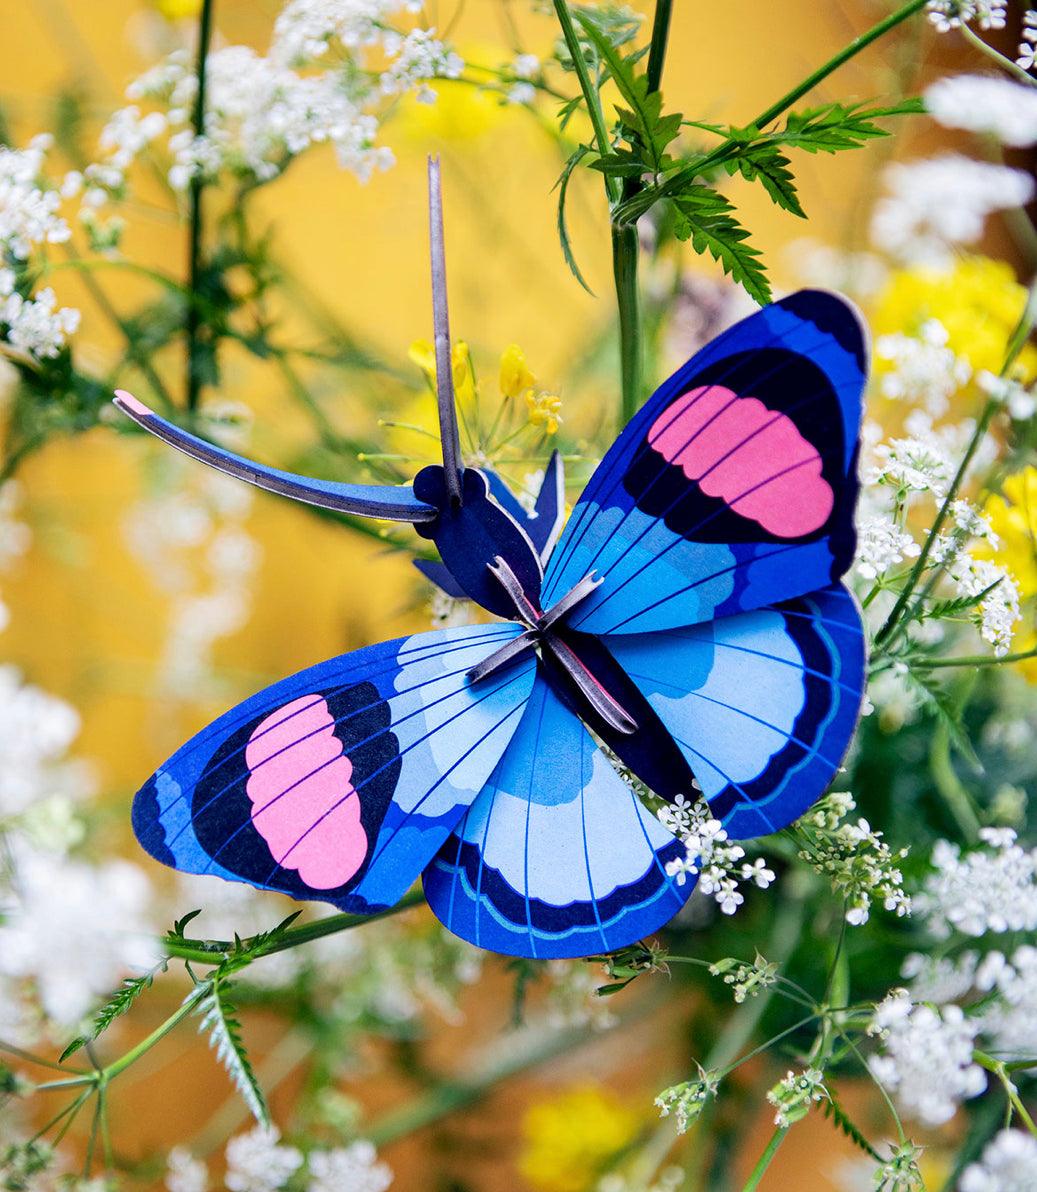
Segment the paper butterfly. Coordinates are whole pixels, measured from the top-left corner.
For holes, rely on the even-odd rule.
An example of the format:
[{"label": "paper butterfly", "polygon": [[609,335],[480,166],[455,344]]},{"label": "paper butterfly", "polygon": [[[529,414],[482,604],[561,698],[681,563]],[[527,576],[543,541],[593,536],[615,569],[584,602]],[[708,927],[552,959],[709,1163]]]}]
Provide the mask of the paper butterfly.
[{"label": "paper butterfly", "polygon": [[421,873],[428,904],[449,930],[484,949],[528,957],[573,957],[615,950],[659,929],[684,905],[694,883],[679,884],[666,868],[685,849],[642,803],[604,749],[666,801],[701,793],[733,839],[774,832],[798,818],[827,788],[844,755],[858,719],[865,674],[864,638],[856,602],[839,581],[853,559],[858,435],[866,360],[864,329],[850,304],[832,293],[804,290],[758,311],[710,343],[661,386],[621,433],[592,476],[555,544],[562,508],[560,463],[554,459],[532,519],[491,472],[462,465],[451,390],[438,175],[431,169],[434,306],[444,464],[422,469],[409,489],[310,480],[244,460],[169,424],[125,393],[118,403],[139,424],[186,453],[266,489],[331,509],[413,523],[443,559],[430,576],[502,619],[495,623],[432,631],[373,645],[311,667],[254,695],[191,739],[140,789],[132,809],[135,833],[152,856],[183,871],[212,874],[365,914],[395,905]]}]

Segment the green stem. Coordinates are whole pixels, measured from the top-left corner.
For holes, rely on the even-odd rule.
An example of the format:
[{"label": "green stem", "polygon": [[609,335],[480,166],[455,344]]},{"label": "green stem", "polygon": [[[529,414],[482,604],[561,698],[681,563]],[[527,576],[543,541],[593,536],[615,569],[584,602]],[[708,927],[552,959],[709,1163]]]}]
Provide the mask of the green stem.
[{"label": "green stem", "polygon": [[973,458],[1000,403],[995,399],[989,399],[985,406],[952,482],[908,578],[885,622],[874,638],[877,647],[888,642],[897,628],[908,603],[922,576],[939,533],[949,514],[951,506],[957,496]]},{"label": "green stem", "polygon": [[118,1059],[97,1073],[96,1082],[101,1087],[118,1076],[159,1042],[195,1010],[198,1004],[210,989],[211,981],[203,981],[197,985],[175,1012],[171,1015],[144,1039]]},{"label": "green stem", "polygon": [[[198,339],[201,326],[200,312],[196,301],[202,268],[201,251],[203,224],[202,197],[205,182],[196,169],[190,180],[189,197],[189,268],[188,285],[190,293],[186,314],[185,329],[187,344],[187,379],[186,402],[188,411],[196,411],[202,387],[202,380],[198,357]],[[207,63],[211,39],[214,0],[203,0],[199,20],[196,76],[197,86],[193,115],[193,129],[196,138],[204,135]]]},{"label": "green stem", "polygon": [[923,657],[906,657],[905,660],[910,666],[931,669],[953,667],[975,667],[1001,665],[1027,660],[1037,657],[1037,647],[1030,650],[997,656],[983,655],[971,655],[954,657],[943,659],[934,659]]},{"label": "green stem", "polygon": [[620,430],[625,426],[637,411],[641,400],[642,357],[641,314],[637,271],[638,267],[639,241],[636,225],[619,226],[612,224],[613,269],[619,318],[621,381]]},{"label": "green stem", "polygon": [[[373,915],[340,914],[329,916],[287,931],[258,955],[267,955],[291,949],[324,937],[390,916],[423,903],[423,895],[416,891],[407,895],[393,907]],[[167,956],[203,964],[219,964],[227,954],[238,950],[247,952],[251,941],[246,939],[238,948],[231,940],[172,939],[167,937],[160,942]]]},{"label": "green stem", "polygon": [[777,1127],[768,1144],[744,1186],[742,1192],[753,1192],[757,1189],[773,1158],[788,1132],[789,1126]]},{"label": "green stem", "polygon": [[1002,1085],[1013,1109],[1019,1117],[1030,1134],[1037,1137],[1037,1126],[1019,1096],[1018,1091],[1007,1070],[1004,1062],[997,1060],[983,1052],[976,1050],[973,1054],[974,1060],[982,1067],[994,1075]]},{"label": "green stem", "polygon": [[672,0],[657,0],[655,9],[647,69],[648,93],[660,90],[671,17]]},{"label": "green stem", "polygon": [[1022,82],[1032,87],[1037,87],[1037,80],[1014,61],[1001,53],[982,39],[963,21],[961,27],[961,33],[973,47],[992,59],[996,64]]}]

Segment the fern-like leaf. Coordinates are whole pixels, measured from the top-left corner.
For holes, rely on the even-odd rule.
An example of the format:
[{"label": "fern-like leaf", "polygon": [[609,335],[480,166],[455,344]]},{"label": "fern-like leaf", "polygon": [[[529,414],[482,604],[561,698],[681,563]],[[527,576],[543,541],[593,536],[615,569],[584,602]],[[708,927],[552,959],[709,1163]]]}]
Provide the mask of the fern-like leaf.
[{"label": "fern-like leaf", "polygon": [[920,696],[925,707],[934,714],[947,733],[952,744],[976,772],[981,772],[983,768],[966,730],[959,708],[948,693],[931,674],[909,667],[906,673],[907,679]]},{"label": "fern-like leaf", "polygon": [[248,1108],[260,1125],[269,1127],[270,1120],[265,1098],[245,1048],[236,1009],[229,996],[234,986],[217,973],[212,979],[211,990],[199,1002],[197,1013],[202,1017],[198,1032],[208,1034],[210,1047],[214,1050],[217,1059],[224,1067]]},{"label": "fern-like leaf", "polygon": [[690,239],[693,249],[700,254],[708,252],[736,282],[740,283],[755,300],[763,306],[771,301],[770,289],[759,251],[746,243],[748,233],[733,216],[734,208],[723,196],[708,186],[698,184],[685,191],[675,202],[678,216],[674,232],[679,239]]},{"label": "fern-like leaf", "polygon": [[882,1156],[866,1137],[841,1106],[832,1096],[829,1089],[827,1098],[822,1103],[823,1113],[847,1137],[860,1149],[877,1162],[883,1162]]},{"label": "fern-like leaf", "polygon": [[63,1062],[87,1044],[95,1040],[106,1031],[114,1021],[127,1013],[143,993],[151,987],[157,973],[164,970],[166,966],[165,961],[142,976],[127,978],[123,983],[96,1012],[89,1032],[72,1040],[61,1054],[59,1062]]}]

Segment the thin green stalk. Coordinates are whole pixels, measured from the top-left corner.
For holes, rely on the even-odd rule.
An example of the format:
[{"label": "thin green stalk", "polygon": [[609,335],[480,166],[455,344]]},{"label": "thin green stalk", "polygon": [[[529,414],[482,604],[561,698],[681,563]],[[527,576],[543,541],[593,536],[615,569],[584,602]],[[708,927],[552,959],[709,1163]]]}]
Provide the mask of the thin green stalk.
[{"label": "thin green stalk", "polygon": [[1019,1096],[1018,1091],[1008,1072],[1004,1063],[995,1059],[983,1052],[978,1050],[973,1053],[974,1060],[982,1067],[994,1075],[1003,1086],[1010,1104],[1030,1134],[1037,1137],[1037,1125],[1026,1108]]},{"label": "thin green stalk", "polygon": [[672,0],[657,0],[655,8],[647,68],[648,93],[660,90],[671,18]]},{"label": "thin green stalk", "polygon": [[629,421],[640,406],[643,363],[640,302],[637,272],[638,268],[639,240],[636,225],[619,226],[612,224],[613,269],[619,317],[621,380],[620,431]]},{"label": "thin green stalk", "polygon": [[[291,949],[324,937],[393,915],[423,903],[425,899],[420,892],[414,891],[405,896],[400,902],[384,911],[371,915],[337,914],[288,930],[267,949],[263,950],[261,956]],[[161,946],[169,957],[205,964],[219,964],[228,953],[240,950],[247,952],[252,941],[247,939],[238,947],[230,940],[172,939],[167,937],[161,940]]]},{"label": "thin green stalk", "polygon": [[762,1179],[789,1130],[789,1126],[778,1126],[775,1131],[749,1178],[744,1185],[742,1192],[754,1192],[758,1187]]},{"label": "thin green stalk", "polygon": [[114,1079],[139,1059],[173,1030],[196,1009],[197,1005],[209,991],[212,981],[203,981],[198,984],[181,1004],[179,1008],[139,1043],[114,1062],[98,1072],[96,1081],[101,1087]]},{"label": "thin green stalk", "polygon": [[[201,393],[202,381],[198,358],[198,338],[201,325],[200,313],[196,301],[202,269],[201,248],[203,225],[202,197],[205,183],[196,169],[191,178],[189,192],[189,243],[188,260],[189,268],[188,285],[190,293],[186,314],[185,329],[187,345],[187,378],[186,399],[187,409],[192,412],[196,410]],[[203,0],[199,19],[196,76],[197,86],[193,115],[193,128],[195,137],[203,137],[205,129],[205,115],[207,63],[212,31],[214,0]]]},{"label": "thin green stalk", "polygon": [[942,659],[922,657],[908,657],[904,660],[911,666],[929,669],[956,667],[975,667],[1003,665],[1031,659],[1037,656],[1037,647],[1029,650],[997,656],[983,655],[968,655]]},{"label": "thin green stalk", "polygon": [[963,20],[960,30],[965,39],[976,49],[993,60],[1000,67],[1012,75],[1021,82],[1033,87],[1037,87],[1037,80],[1013,60],[1004,55],[980,37]]}]

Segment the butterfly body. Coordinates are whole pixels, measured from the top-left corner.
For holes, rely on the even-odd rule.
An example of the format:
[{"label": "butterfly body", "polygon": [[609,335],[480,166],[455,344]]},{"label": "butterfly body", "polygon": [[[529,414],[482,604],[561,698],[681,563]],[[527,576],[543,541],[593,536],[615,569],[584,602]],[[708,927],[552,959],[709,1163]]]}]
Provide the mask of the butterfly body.
[{"label": "butterfly body", "polygon": [[[299,482],[299,497],[364,514],[409,519],[441,558],[418,561],[423,574],[502,620],[387,641],[317,665],[252,696],[183,746],[137,794],[133,826],[149,853],[183,870],[210,873],[365,914],[394,904],[421,873],[428,903],[448,928],[482,947],[529,957],[576,956],[617,949],[661,927],[690,895],[682,844],[645,807],[623,770],[670,803],[699,791],[732,838],[774,833],[803,813],[826,789],[841,765],[859,714],[865,676],[864,638],[856,602],[840,581],[853,555],[857,447],[866,354],[864,330],[851,306],[836,295],[807,290],[767,307],[722,334],[662,385],[627,426],[596,469],[562,530],[561,462],[554,456],[532,511],[526,511],[494,473],[458,464],[425,468],[409,490]],[[124,399],[125,412],[181,450],[266,487],[285,492],[286,476],[221,453]]]}]

